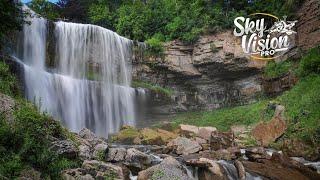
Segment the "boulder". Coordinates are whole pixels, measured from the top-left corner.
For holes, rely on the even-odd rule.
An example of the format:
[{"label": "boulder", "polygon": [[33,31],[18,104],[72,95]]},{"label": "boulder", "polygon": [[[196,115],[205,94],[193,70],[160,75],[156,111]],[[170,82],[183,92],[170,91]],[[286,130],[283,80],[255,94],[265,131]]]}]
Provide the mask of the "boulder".
[{"label": "boulder", "polygon": [[225,172],[224,171],[223,167],[215,161],[205,158],[200,158],[199,161],[207,164],[207,166],[205,167],[200,167],[198,170],[198,175],[199,179],[208,180],[214,180],[212,179],[219,180],[226,180],[228,179]]},{"label": "boulder", "polygon": [[158,129],[156,130],[158,135],[160,136],[163,142],[167,143],[171,140],[177,138],[178,135],[175,133],[165,130],[161,129]]},{"label": "boulder", "polygon": [[101,161],[93,160],[85,160],[83,163],[81,168],[71,169],[64,170],[61,174],[62,179],[67,180],[87,180],[102,179],[100,180],[106,179],[123,180],[124,178],[123,172],[121,167],[108,163],[105,163]]},{"label": "boulder", "polygon": [[94,147],[98,144],[107,143],[107,140],[105,138],[101,137],[97,137],[93,132],[86,128],[83,128],[78,134],[79,138],[78,136],[78,142],[79,140],[80,144],[84,144],[89,146]]},{"label": "boulder", "polygon": [[243,165],[240,161],[236,160],[234,163],[234,164],[237,169],[239,180],[245,180],[246,178],[246,173],[245,169]]},{"label": "boulder", "polygon": [[215,131],[211,134],[210,143],[211,149],[216,150],[223,149],[227,149],[227,148],[235,146],[234,137],[233,138],[233,133],[229,132],[221,132]]},{"label": "boulder", "polygon": [[29,169],[25,169],[20,172],[20,176],[16,179],[21,180],[39,180],[43,179],[41,177],[41,173],[32,168],[27,168]]},{"label": "boulder", "polygon": [[108,153],[106,159],[107,161],[114,162],[124,161],[125,159],[125,158],[127,151],[125,148],[109,148]]},{"label": "boulder", "polygon": [[136,149],[132,148],[131,148],[127,150],[125,158],[125,163],[131,171],[135,172],[136,173],[141,170],[143,170],[147,168],[151,165],[152,161],[151,156],[140,151]]},{"label": "boulder", "polygon": [[278,105],[277,104],[276,109],[274,115],[271,121],[268,122],[264,122],[260,123],[252,130],[252,134],[253,136],[260,144],[261,145],[266,147],[267,146],[278,138],[283,135],[287,127],[285,120],[284,114],[284,110],[285,110],[284,106]]},{"label": "boulder", "polygon": [[86,145],[82,144],[78,147],[79,151],[79,158],[82,160],[90,160],[92,157],[92,155],[90,151],[90,147]]},{"label": "boulder", "polygon": [[172,157],[167,157],[159,164],[151,167],[145,170],[139,172],[138,176],[138,180],[147,180],[151,179],[164,180],[175,179],[192,180],[193,178],[188,176],[186,169],[176,160]]},{"label": "boulder", "polygon": [[86,128],[84,128],[78,133],[81,138],[88,140],[92,140],[97,138],[95,134],[93,132]]},{"label": "boulder", "polygon": [[173,150],[174,150],[175,153],[180,155],[181,154],[186,155],[199,152],[202,148],[199,144],[198,142],[194,141],[184,137],[177,137],[177,138],[171,141],[166,145]]},{"label": "boulder", "polygon": [[250,148],[246,149],[245,154],[247,158],[251,161],[261,162],[259,161],[262,159],[266,159],[271,157],[267,154],[267,153],[265,149],[262,147],[252,147],[254,148]]},{"label": "boulder", "polygon": [[109,146],[105,143],[100,143],[102,144],[98,144],[94,147],[93,152],[93,158],[99,160],[103,160],[105,157],[107,153],[108,147]]},{"label": "boulder", "polygon": [[299,179],[303,180],[304,179],[319,179],[320,177],[316,172],[310,174],[311,171],[307,172],[305,172],[301,170],[295,168],[292,164],[289,166],[284,165],[279,162],[268,160],[266,159],[259,162],[242,161],[243,164],[245,168],[248,172],[253,173],[266,178],[269,179],[277,179],[286,180]]},{"label": "boulder", "polygon": [[133,127],[129,126],[125,126],[127,127],[122,127],[120,131],[118,133],[111,137],[112,141],[117,142],[123,144],[134,144],[138,143],[137,139],[140,139],[140,134],[138,130]]},{"label": "boulder", "polygon": [[140,129],[140,133],[141,143],[143,144],[162,145],[166,143],[162,140],[161,136],[156,132],[158,131],[149,128],[145,128],[141,130]]},{"label": "boulder", "polygon": [[51,144],[50,149],[54,151],[58,154],[68,158],[72,159],[76,157],[77,157],[79,151],[78,150],[74,143],[75,142],[73,142],[69,140],[62,140],[56,139],[56,140],[51,142]]},{"label": "boulder", "polygon": [[105,179],[109,178],[114,179],[124,179],[124,174],[123,176],[122,168],[109,163],[105,163],[101,161],[93,160],[87,161],[89,160],[85,160],[82,165],[82,169],[84,169],[86,173],[91,175],[96,179]]},{"label": "boulder", "polygon": [[303,157],[308,160],[311,161],[316,161],[320,159],[320,147],[316,148],[311,145],[308,145],[306,142],[296,138],[291,138],[293,139],[284,139],[281,143],[281,149],[287,156],[292,157]]},{"label": "boulder", "polygon": [[191,125],[180,124],[179,127],[179,128],[181,135],[188,136],[186,137],[191,137],[199,133],[199,127]]},{"label": "boulder", "polygon": [[199,127],[199,131],[197,135],[197,136],[207,140],[210,140],[211,136],[212,133],[218,130],[214,127]]}]

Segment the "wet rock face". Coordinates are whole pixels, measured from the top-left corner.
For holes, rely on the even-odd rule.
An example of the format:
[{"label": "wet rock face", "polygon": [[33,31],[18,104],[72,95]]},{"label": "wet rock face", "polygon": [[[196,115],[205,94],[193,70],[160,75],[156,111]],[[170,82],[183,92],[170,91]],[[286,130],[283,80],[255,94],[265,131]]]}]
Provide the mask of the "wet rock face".
[{"label": "wet rock face", "polygon": [[[259,73],[261,65],[248,59],[243,53],[240,45],[240,41],[236,39],[230,31],[201,37],[194,45],[186,45],[177,40],[170,42],[165,45],[164,58],[146,58],[138,60],[134,60],[133,65],[133,79],[157,84],[174,89],[175,91],[171,98],[171,105],[168,111],[172,112],[193,110],[206,109],[213,109],[226,106],[251,102],[262,90],[259,79]],[[165,107],[169,102],[158,102],[156,106]],[[151,102],[150,105],[156,104]],[[156,101],[151,98],[151,101]]]}]

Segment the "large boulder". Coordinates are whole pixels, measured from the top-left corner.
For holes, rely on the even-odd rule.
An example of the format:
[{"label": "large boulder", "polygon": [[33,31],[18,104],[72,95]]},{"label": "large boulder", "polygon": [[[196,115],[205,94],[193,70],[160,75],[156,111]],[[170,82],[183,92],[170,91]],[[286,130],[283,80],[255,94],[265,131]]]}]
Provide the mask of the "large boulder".
[{"label": "large boulder", "polygon": [[190,137],[191,137],[199,133],[199,127],[191,125],[180,124],[179,127],[180,133],[185,136]]},{"label": "large boulder", "polygon": [[107,161],[114,162],[124,161],[125,159],[125,158],[127,151],[125,148],[109,148],[108,153],[106,159]]},{"label": "large boulder", "polygon": [[140,133],[141,143],[144,144],[148,144],[161,145],[165,144],[165,143],[161,137],[157,132],[158,131],[149,128],[145,128],[141,130],[140,129]]},{"label": "large boulder", "polygon": [[277,104],[276,109],[274,115],[271,121],[267,122],[263,122],[258,124],[252,131],[252,134],[255,139],[263,146],[267,146],[278,138],[283,135],[287,127],[285,120],[284,114],[284,110],[285,110],[284,106],[278,105]]},{"label": "large boulder", "polygon": [[180,155],[181,154],[186,155],[199,152],[202,148],[198,142],[194,141],[184,137],[177,137],[177,138],[171,141],[167,144],[168,147],[172,149],[175,153]]},{"label": "large boulder", "polygon": [[[315,172],[313,172],[309,169],[302,165],[303,166],[298,166],[293,163],[291,163],[289,159],[287,159],[283,162],[278,160],[269,160],[265,159],[258,162],[245,161],[241,161],[247,171],[266,178],[269,179],[277,179],[286,180],[299,179],[303,180],[312,179],[320,179],[320,175]],[[276,154],[278,153],[273,153]]]},{"label": "large boulder", "polygon": [[41,177],[41,173],[32,168],[28,168],[26,169],[25,169],[20,172],[20,176],[16,179],[21,180],[39,180],[43,179]]},{"label": "large boulder", "polygon": [[151,165],[152,161],[152,160],[151,156],[136,149],[132,148],[131,148],[127,150],[125,158],[125,163],[129,168],[132,171],[136,173],[147,168]]},{"label": "large boulder", "polygon": [[65,157],[73,159],[74,158],[78,156],[78,152],[79,152],[74,142],[69,140],[61,140],[57,139],[51,142],[51,144],[50,149],[56,152],[56,153]]},{"label": "large boulder", "polygon": [[103,160],[107,154],[108,147],[107,143],[100,143],[102,144],[98,144],[94,147],[92,156],[94,157],[92,158],[99,160]]},{"label": "large boulder", "polygon": [[224,171],[223,167],[215,161],[205,158],[200,158],[199,161],[206,164],[206,166],[204,167],[199,167],[198,173],[199,179],[208,180],[214,180],[212,179],[219,180],[226,180],[228,179],[225,172]]},{"label": "large boulder", "polygon": [[227,148],[235,146],[234,138],[233,133],[229,132],[221,132],[215,131],[211,134],[210,145],[212,150],[227,149]]},{"label": "large boulder", "polygon": [[125,126],[121,128],[119,132],[111,137],[112,141],[117,142],[123,144],[137,144],[137,139],[140,139],[140,135],[139,131],[135,128],[130,126]]},{"label": "large boulder", "polygon": [[164,180],[175,179],[192,180],[193,178],[188,176],[187,171],[179,162],[172,157],[167,157],[159,164],[151,167],[145,170],[139,172],[138,176],[138,180],[147,180],[151,179]]},{"label": "large boulder", "polygon": [[79,150],[79,158],[82,160],[88,160],[92,158],[92,154],[90,150],[90,147],[86,145],[82,144],[81,145],[80,144],[78,148]]},{"label": "large boulder", "polygon": [[198,136],[204,139],[209,140],[210,140],[211,136],[212,133],[218,130],[216,129],[218,128],[212,127],[199,127],[199,130],[197,136]]},{"label": "large boulder", "polygon": [[61,173],[62,179],[67,180],[74,180],[78,179],[87,180],[101,179],[102,180],[106,179],[123,180],[124,178],[124,174],[121,167],[109,163],[101,162],[103,161],[91,160],[85,160],[83,163],[81,168],[74,169],[70,169],[66,170]]}]

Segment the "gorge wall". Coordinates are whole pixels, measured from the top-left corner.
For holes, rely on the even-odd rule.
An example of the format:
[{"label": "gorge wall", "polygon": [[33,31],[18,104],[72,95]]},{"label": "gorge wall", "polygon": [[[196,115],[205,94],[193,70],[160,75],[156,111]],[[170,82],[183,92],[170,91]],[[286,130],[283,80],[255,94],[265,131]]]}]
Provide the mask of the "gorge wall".
[{"label": "gorge wall", "polygon": [[[240,40],[235,38],[230,30],[226,32],[203,36],[193,45],[185,45],[181,42],[177,40],[165,44],[164,58],[134,58],[133,69],[133,80],[144,81],[174,89],[174,94],[170,97],[171,107],[167,102],[150,103],[156,104],[155,111],[159,112],[158,108],[165,113],[193,110],[206,110],[229,106],[244,104],[254,101],[261,94],[262,90],[260,82],[260,71],[266,62],[253,61],[243,53],[240,44]],[[150,99],[157,99],[155,95]]]},{"label": "gorge wall", "polygon": [[[193,45],[186,45],[177,40],[165,44],[164,56],[160,58],[143,58],[140,53],[133,58],[133,80],[142,81],[160,85],[175,90],[169,100],[161,101],[161,95],[152,93],[151,92],[149,106],[152,113],[170,113],[193,110],[209,110],[222,107],[246,104],[255,101],[261,94],[279,93],[291,87],[292,82],[296,82],[296,79],[285,76],[279,79],[266,80],[262,77],[261,72],[262,68],[266,65],[266,61],[256,60],[251,59],[244,54],[241,48],[241,39],[234,37],[232,31],[226,31],[215,34],[203,36]],[[281,61],[290,58],[298,59],[307,50],[320,44],[320,2],[317,0],[306,0],[296,13],[295,17],[298,21],[296,27],[295,46],[285,55],[276,61]],[[277,86],[272,85],[277,83]],[[272,89],[276,87],[279,89]]]}]

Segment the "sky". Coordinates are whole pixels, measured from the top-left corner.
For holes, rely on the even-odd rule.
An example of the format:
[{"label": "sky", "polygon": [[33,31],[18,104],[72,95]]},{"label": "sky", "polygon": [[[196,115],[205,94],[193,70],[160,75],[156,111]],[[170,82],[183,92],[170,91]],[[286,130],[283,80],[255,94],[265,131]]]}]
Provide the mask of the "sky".
[{"label": "sky", "polygon": [[[30,2],[32,0],[21,0],[21,2],[26,3]],[[54,3],[55,3],[59,0],[47,0]]]}]

